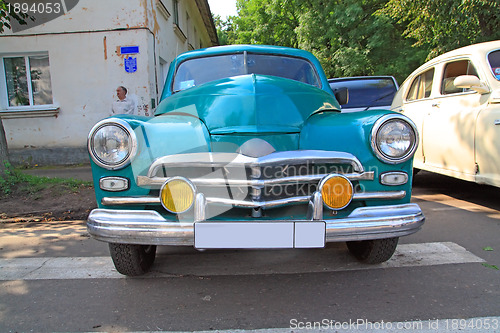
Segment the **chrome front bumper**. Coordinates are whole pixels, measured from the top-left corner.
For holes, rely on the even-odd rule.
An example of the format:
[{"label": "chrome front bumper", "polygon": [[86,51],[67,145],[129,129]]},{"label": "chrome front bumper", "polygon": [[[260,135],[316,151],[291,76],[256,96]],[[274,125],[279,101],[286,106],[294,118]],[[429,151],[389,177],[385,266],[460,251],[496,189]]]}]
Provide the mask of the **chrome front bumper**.
[{"label": "chrome front bumper", "polygon": [[[96,209],[90,213],[87,223],[88,232],[95,238],[102,241],[113,243],[145,244],[158,245],[194,245],[194,222],[189,223],[168,221],[155,211]],[[325,242],[368,240],[405,236],[418,231],[424,223],[425,218],[418,204],[402,204],[404,205],[381,206],[357,208],[348,217],[324,220],[315,219],[307,220],[282,221],[278,220],[273,221],[257,219],[250,222],[264,222],[272,224],[304,222],[313,223],[325,222]],[[196,222],[203,223],[203,219]]]}]

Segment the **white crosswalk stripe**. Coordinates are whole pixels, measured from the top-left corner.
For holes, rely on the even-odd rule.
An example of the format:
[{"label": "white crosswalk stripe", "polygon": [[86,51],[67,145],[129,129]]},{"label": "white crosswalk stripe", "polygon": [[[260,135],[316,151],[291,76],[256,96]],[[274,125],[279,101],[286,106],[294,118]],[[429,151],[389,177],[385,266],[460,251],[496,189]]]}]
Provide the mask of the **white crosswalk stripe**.
[{"label": "white crosswalk stripe", "polygon": [[[357,262],[345,252],[345,257],[339,256],[337,249],[324,249],[316,250],[318,255],[301,256],[297,250],[289,250],[267,251],[264,258],[261,251],[211,252],[199,254],[204,256],[202,261],[194,255],[170,254],[164,265],[160,254],[153,271],[140,278],[173,277],[179,277],[189,275],[200,276],[286,274],[378,269],[386,268],[428,266],[436,265],[485,262],[476,256],[457,244],[449,242],[441,243],[400,244],[391,260],[379,265],[368,265]],[[22,258],[0,259],[0,280],[6,281],[13,280],[81,279],[118,279],[126,277],[116,272],[110,257],[39,257],[37,258]],[[327,260],[332,253],[338,256],[335,260]],[[231,267],[230,272],[222,268]],[[239,265],[231,265],[232,261]]]}]

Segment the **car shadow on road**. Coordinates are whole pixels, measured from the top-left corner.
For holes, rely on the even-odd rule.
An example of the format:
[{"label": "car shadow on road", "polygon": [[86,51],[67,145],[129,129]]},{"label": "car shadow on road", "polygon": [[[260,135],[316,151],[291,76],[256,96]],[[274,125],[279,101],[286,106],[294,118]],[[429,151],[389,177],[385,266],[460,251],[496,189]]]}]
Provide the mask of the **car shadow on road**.
[{"label": "car shadow on road", "polygon": [[465,201],[495,210],[500,210],[500,202],[498,199],[500,196],[500,188],[487,185],[478,184],[434,173],[423,171],[421,171],[413,177],[413,192],[414,196],[438,194],[449,196],[455,199]]}]

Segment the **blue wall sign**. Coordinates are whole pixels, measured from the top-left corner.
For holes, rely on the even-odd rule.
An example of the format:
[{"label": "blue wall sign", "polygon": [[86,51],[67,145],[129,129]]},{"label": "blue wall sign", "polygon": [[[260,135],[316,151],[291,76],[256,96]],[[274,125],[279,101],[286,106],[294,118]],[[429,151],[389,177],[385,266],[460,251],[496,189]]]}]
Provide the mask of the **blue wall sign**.
[{"label": "blue wall sign", "polygon": [[137,58],[133,58],[129,56],[128,58],[124,58],[124,63],[125,71],[128,73],[133,73],[137,71]]},{"label": "blue wall sign", "polygon": [[127,46],[123,47],[120,47],[120,52],[122,55],[125,54],[135,54],[139,53],[139,46]]}]

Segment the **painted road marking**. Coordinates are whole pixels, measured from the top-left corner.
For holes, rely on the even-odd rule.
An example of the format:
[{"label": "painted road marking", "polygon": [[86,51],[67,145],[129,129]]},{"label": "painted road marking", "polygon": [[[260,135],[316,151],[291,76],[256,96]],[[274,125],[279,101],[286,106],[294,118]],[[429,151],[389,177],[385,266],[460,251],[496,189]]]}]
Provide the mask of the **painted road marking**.
[{"label": "painted road marking", "polygon": [[429,201],[444,205],[449,206],[449,208],[441,208],[433,209],[434,211],[445,210],[458,209],[465,210],[470,212],[479,213],[485,213],[488,217],[496,219],[500,219],[500,211],[490,208],[473,203],[463,200],[458,199],[442,194],[423,194],[419,195],[412,195],[412,198],[427,201]]},{"label": "painted road marking", "polygon": [[[385,263],[377,265],[368,265],[357,262],[345,251],[337,249],[319,249],[299,251],[295,250],[260,251],[221,251],[201,253],[196,255],[172,254],[168,255],[168,260],[162,260],[165,256],[159,255],[153,271],[140,278],[196,276],[288,274],[378,269],[385,268],[429,266],[436,265],[485,262],[476,256],[457,244],[449,242],[441,243],[403,244],[399,245],[392,259]],[[38,258],[24,258],[0,259],[0,281],[16,280],[78,279],[115,279],[126,278],[115,270],[110,257],[40,257]],[[307,251],[315,251],[314,255]]]}]

